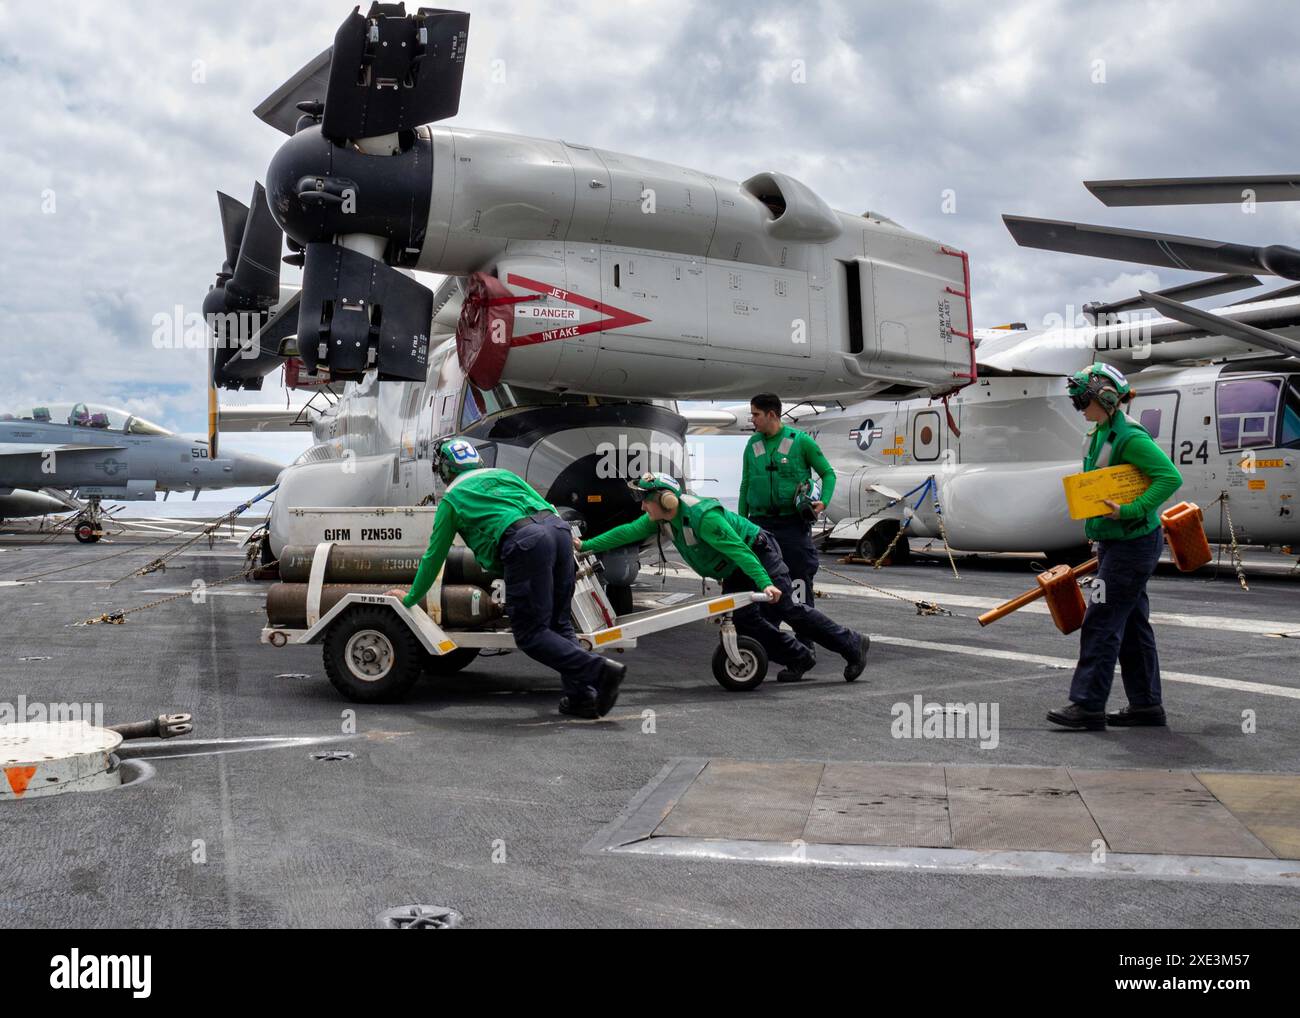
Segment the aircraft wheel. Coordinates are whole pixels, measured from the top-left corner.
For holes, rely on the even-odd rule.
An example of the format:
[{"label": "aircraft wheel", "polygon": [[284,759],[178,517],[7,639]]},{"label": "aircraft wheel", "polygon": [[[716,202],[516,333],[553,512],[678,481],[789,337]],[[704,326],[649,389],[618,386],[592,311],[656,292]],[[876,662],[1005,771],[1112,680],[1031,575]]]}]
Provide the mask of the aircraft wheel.
[{"label": "aircraft wheel", "polygon": [[96,533],[96,529],[93,524],[87,521],[84,521],[77,524],[74,530],[74,535],[79,543],[97,543],[100,539],[100,535]]},{"label": "aircraft wheel", "polygon": [[368,703],[397,701],[403,699],[419,676],[424,652],[406,624],[386,607],[353,607],[328,627],[323,646],[324,668],[329,681],[344,697],[354,702]]},{"label": "aircraft wheel", "polygon": [[480,652],[480,648],[472,647],[460,647],[446,654],[436,655],[425,653],[422,660],[423,671],[428,676],[432,677],[447,676],[461,671],[477,658]]},{"label": "aircraft wheel", "polygon": [[[859,540],[856,550],[857,555],[874,563],[882,556],[897,533],[897,525],[880,524],[876,526]],[[902,537],[894,546],[887,560],[881,563],[884,566],[906,564],[911,558],[910,548],[907,537]]]},{"label": "aircraft wheel", "polygon": [[768,658],[760,643],[750,636],[737,636],[738,651],[744,662],[738,666],[731,661],[721,643],[715,650],[712,661],[712,669],[716,680],[728,691],[750,691],[757,688],[764,680],[768,669]]}]

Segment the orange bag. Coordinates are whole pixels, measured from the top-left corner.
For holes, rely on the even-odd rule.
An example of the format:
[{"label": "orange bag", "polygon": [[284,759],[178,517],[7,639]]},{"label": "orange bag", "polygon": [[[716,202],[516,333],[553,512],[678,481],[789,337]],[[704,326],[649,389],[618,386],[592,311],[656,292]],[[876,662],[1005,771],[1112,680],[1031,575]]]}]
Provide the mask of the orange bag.
[{"label": "orange bag", "polygon": [[1202,510],[1195,503],[1182,502],[1162,512],[1160,518],[1173,559],[1179,570],[1186,572],[1193,571],[1210,562],[1212,555],[1204,528]]}]

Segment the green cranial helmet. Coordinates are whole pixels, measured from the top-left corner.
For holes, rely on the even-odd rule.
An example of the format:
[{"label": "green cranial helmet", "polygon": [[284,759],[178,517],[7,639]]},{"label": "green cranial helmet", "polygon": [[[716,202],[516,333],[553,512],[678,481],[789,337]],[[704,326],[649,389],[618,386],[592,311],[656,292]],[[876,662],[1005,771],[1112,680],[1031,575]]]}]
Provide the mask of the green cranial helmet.
[{"label": "green cranial helmet", "polygon": [[1067,390],[1076,409],[1083,411],[1093,398],[1109,413],[1115,413],[1123,397],[1130,394],[1131,388],[1124,375],[1116,368],[1101,362],[1096,362],[1088,367],[1075,373],[1068,379]]},{"label": "green cranial helmet", "polygon": [[636,497],[642,500],[657,491],[666,491],[675,496],[680,495],[682,490],[680,483],[666,473],[652,473],[648,472],[629,482],[629,486]]},{"label": "green cranial helmet", "polygon": [[444,482],[450,484],[458,475],[485,465],[480,454],[473,444],[463,439],[452,439],[441,443],[436,452],[433,465]]}]

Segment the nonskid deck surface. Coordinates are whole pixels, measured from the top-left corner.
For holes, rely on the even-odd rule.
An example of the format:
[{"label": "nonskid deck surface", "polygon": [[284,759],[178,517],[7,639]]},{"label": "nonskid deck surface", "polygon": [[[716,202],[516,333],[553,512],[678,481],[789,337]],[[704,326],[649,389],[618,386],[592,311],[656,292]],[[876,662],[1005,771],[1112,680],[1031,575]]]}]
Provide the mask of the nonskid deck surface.
[{"label": "nonskid deck surface", "polygon": [[[157,555],[155,547],[47,545],[6,537],[0,540],[0,602],[6,638],[0,669],[0,711],[101,704],[107,724],[178,710],[194,714],[195,735],[133,750],[147,762],[146,777],[117,790],[2,803],[7,838],[0,926],[370,926],[384,909],[418,903],[453,906],[474,926],[855,925],[1293,926],[1300,918],[1300,879],[1293,878],[1295,773],[1300,771],[1300,585],[1273,568],[1250,572],[1247,594],[1227,569],[1218,580],[1161,573],[1150,584],[1170,728],[1077,733],[1051,729],[1042,714],[1064,702],[1078,638],[1060,636],[1044,614],[1020,612],[982,631],[974,621],[983,601],[1009,598],[1034,582],[1027,563],[959,561],[960,583],[943,560],[876,572],[823,557],[823,567],[895,592],[945,604],[957,617],[919,617],[912,605],[823,572],[818,607],[874,637],[869,669],[857,684],[843,683],[838,659],[824,651],[813,681],[727,694],[710,675],[717,630],[704,622],[648,638],[623,656],[630,674],[613,715],[599,723],[557,716],[558,680],[518,653],[482,658],[454,678],[424,681],[405,705],[360,706],[341,701],[323,677],[319,648],[259,646],[262,586],[241,579],[128,616],[125,625],[74,625],[87,619],[214,583],[244,567],[237,543],[199,544],[157,573],[106,585]],[[638,598],[700,593],[699,581],[647,574]],[[657,801],[658,822],[643,834],[628,826]],[[35,583],[15,579],[75,564]]]}]

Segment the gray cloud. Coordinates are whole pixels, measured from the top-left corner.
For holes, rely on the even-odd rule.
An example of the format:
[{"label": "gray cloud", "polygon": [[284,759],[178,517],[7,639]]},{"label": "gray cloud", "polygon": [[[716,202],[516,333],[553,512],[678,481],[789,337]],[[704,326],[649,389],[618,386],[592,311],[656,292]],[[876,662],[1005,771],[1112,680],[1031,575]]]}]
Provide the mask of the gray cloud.
[{"label": "gray cloud", "polygon": [[[474,3],[460,124],[578,141],[666,160],[739,179],[768,168],[790,172],[844,211],[878,210],[921,233],[971,251],[977,322],[1037,321],[1071,303],[1184,280],[1187,274],[1019,250],[999,222],[1003,212],[1077,219],[1262,243],[1289,240],[1300,226],[1300,208],[1262,205],[1250,216],[1233,207],[1108,211],[1078,185],[1086,177],[1293,172],[1298,149],[1287,100],[1300,84],[1298,23],[1287,3],[812,3],[668,3]],[[76,390],[110,401],[147,400],[172,425],[201,428],[203,359],[197,351],[153,349],[148,326],[155,314],[197,309],[223,255],[213,192],[219,188],[245,200],[282,138],[251,115],[252,106],[329,42],[349,3],[291,2],[276,4],[153,1],[126,5],[47,4],[38,31],[19,5],[0,6],[0,98],[7,113],[0,266],[0,404]],[[946,188],[956,195],[956,215],[940,211]]]}]

